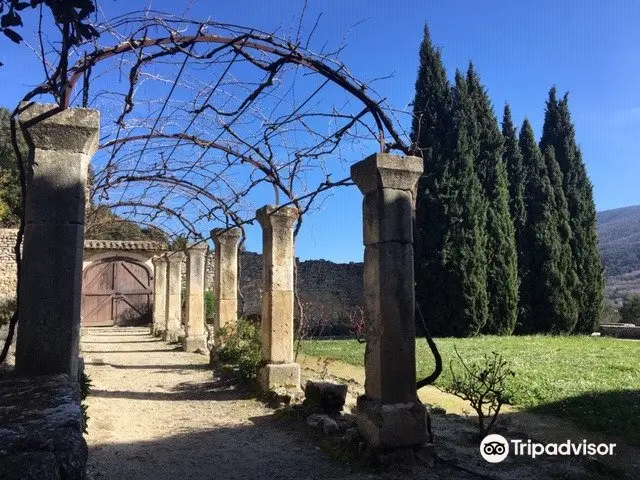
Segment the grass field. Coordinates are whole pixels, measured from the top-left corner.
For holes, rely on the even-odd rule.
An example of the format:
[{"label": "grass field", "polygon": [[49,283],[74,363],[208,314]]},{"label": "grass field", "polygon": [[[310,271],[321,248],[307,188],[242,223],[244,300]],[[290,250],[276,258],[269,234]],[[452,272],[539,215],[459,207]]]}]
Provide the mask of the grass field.
[{"label": "grass field", "polygon": [[[457,359],[454,350],[454,345],[466,362],[482,359],[484,353],[497,352],[510,362],[516,374],[512,381],[514,405],[525,410],[555,415],[572,420],[585,428],[621,436],[634,445],[640,445],[640,342],[608,338],[584,337],[519,336],[509,337],[485,336],[465,339],[450,338],[436,339],[444,364],[444,372],[436,383],[442,386],[451,380],[450,362]],[[355,365],[363,365],[364,345],[354,340],[311,340],[303,342],[302,351],[307,355],[331,358]],[[418,377],[422,378],[433,370],[433,358],[425,341],[420,338],[417,342]]]}]

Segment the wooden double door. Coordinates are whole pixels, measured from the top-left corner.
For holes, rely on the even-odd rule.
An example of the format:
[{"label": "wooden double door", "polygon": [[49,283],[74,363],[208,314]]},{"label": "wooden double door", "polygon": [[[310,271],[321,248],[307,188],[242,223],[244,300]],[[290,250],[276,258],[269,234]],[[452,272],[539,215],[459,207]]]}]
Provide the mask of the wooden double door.
[{"label": "wooden double door", "polygon": [[153,280],[149,270],[142,264],[131,259],[119,257],[111,257],[94,263],[87,267],[83,274],[83,285],[82,322],[83,326],[111,326],[115,325],[130,326],[148,325],[152,320]]}]

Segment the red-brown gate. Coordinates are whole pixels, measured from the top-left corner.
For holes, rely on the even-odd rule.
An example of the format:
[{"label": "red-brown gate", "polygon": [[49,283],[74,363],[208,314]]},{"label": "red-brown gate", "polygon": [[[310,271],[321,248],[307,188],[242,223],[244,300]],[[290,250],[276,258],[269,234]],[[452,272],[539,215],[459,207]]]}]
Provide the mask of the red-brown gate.
[{"label": "red-brown gate", "polygon": [[153,283],[149,270],[143,265],[130,259],[119,257],[112,257],[94,263],[85,270],[83,276],[83,289],[82,322],[84,326],[141,325],[149,324],[151,320],[151,308],[153,297]]}]

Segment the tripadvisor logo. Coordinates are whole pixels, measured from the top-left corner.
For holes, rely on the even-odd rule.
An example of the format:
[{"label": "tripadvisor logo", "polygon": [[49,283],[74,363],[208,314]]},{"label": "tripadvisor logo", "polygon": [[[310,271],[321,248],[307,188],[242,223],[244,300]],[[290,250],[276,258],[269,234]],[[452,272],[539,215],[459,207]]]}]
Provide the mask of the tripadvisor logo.
[{"label": "tripadvisor logo", "polygon": [[503,461],[507,456],[509,452],[509,443],[503,436],[496,434],[490,434],[483,439],[480,445],[480,453],[485,460],[490,463],[498,463]]},{"label": "tripadvisor logo", "polygon": [[482,457],[489,463],[498,463],[503,461],[508,455],[511,450],[515,456],[530,456],[532,459],[542,455],[554,456],[585,455],[613,455],[616,444],[612,443],[608,444],[604,443],[600,444],[588,443],[586,439],[581,442],[575,443],[570,440],[560,443],[551,443],[545,444],[532,442],[531,440],[524,441],[517,439],[509,441],[502,436],[497,434],[490,434],[483,439],[480,445],[480,452]]}]

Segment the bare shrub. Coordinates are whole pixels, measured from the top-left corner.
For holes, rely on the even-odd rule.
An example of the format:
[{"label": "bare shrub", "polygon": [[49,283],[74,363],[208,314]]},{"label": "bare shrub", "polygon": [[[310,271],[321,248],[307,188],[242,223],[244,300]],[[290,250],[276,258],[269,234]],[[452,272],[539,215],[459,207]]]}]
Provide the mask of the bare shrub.
[{"label": "bare shrub", "polygon": [[504,404],[509,404],[512,396],[508,383],[508,378],[516,376],[509,363],[497,352],[492,352],[490,356],[486,353],[481,361],[468,363],[463,360],[457,349],[453,347],[463,368],[461,373],[456,372],[452,360],[450,367],[452,379],[450,384],[441,389],[469,402],[477,414],[479,431],[481,436],[487,435],[493,427]]}]

